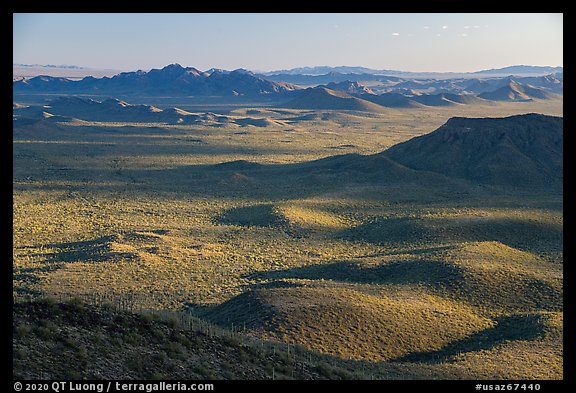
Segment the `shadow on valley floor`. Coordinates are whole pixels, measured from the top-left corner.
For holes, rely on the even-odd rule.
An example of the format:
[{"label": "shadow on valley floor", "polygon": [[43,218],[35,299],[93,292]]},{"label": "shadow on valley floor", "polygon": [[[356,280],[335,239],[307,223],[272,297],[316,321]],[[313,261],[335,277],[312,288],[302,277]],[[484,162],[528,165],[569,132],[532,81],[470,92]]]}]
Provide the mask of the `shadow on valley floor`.
[{"label": "shadow on valley floor", "polygon": [[258,204],[229,209],[217,217],[216,221],[221,224],[230,225],[267,227],[274,226],[278,226],[283,224],[283,217],[276,213],[274,208],[274,204],[267,203],[265,204]]},{"label": "shadow on valley floor", "polygon": [[424,259],[420,260],[414,260],[394,261],[386,263],[365,265],[361,263],[350,261],[343,261],[288,269],[254,273],[246,277],[247,279],[268,280],[295,279],[320,280],[332,280],[337,281],[370,284],[424,284],[434,287],[440,287],[451,286],[463,279],[462,272],[457,266],[439,261]]},{"label": "shadow on valley floor", "polygon": [[449,344],[437,351],[416,352],[391,360],[393,362],[411,362],[434,363],[443,363],[451,360],[454,356],[469,352],[478,352],[484,350],[489,350],[510,341],[527,341],[534,340],[543,336],[545,328],[542,315],[536,314],[516,314],[514,315],[508,315],[497,318],[495,326],[481,331],[465,338]]},{"label": "shadow on valley floor", "polygon": [[[123,167],[121,162],[98,165],[98,167],[80,167],[71,162],[68,166],[51,162],[37,167],[21,164],[15,165],[18,170],[14,175],[13,189],[18,190],[52,190],[56,189],[98,191],[126,191],[140,193],[161,192],[203,196],[266,199],[279,199],[306,198],[333,192],[351,192],[362,198],[366,194],[357,190],[369,190],[370,197],[422,203],[445,200],[456,201],[472,197],[478,197],[510,193],[516,194],[527,191],[472,183],[464,179],[449,178],[441,174],[424,171],[417,171],[398,165],[383,157],[372,157],[355,154],[345,154],[307,162],[284,164],[261,164],[244,160],[239,160],[207,165],[188,165],[165,169],[135,169]],[[545,196],[554,191],[541,190]],[[66,152],[60,151],[56,154],[66,156]]]},{"label": "shadow on valley floor", "polygon": [[128,259],[134,258],[134,254],[129,252],[122,252],[113,250],[113,244],[117,237],[116,235],[110,235],[84,241],[47,244],[44,247],[54,248],[54,252],[32,254],[35,257],[45,258],[46,263],[63,263],[86,262],[106,262],[115,260]]},{"label": "shadow on valley floor", "polygon": [[[275,313],[272,306],[264,301],[255,290],[248,290],[219,304],[209,304],[211,305],[189,303],[185,305],[187,310],[197,317],[208,320],[213,323],[221,327],[234,329],[234,326],[242,330],[249,329],[258,329],[265,326],[273,330],[276,326],[273,321],[273,317]],[[277,288],[296,287],[301,285],[279,281],[259,285],[259,288]]]},{"label": "shadow on valley floor", "polygon": [[524,250],[543,251],[551,248],[561,250],[563,246],[563,226],[559,224],[554,224],[525,219],[510,217],[486,217],[458,216],[457,217],[435,218],[413,218],[409,217],[391,218],[378,218],[372,221],[355,227],[342,230],[337,237],[349,240],[360,240],[378,244],[410,242],[416,244],[447,244],[463,242],[490,241],[497,241],[511,247]]},{"label": "shadow on valley floor", "polygon": [[[212,155],[236,157],[240,155],[249,155],[257,157],[263,153],[261,148],[248,146],[225,146],[211,145],[209,141],[200,137],[192,138],[185,136],[171,135],[167,136],[155,134],[145,137],[138,135],[139,140],[135,141],[125,130],[119,135],[115,135],[115,130],[105,130],[109,141],[89,135],[84,138],[78,135],[61,141],[45,138],[49,140],[13,140],[16,147],[25,146],[32,150],[42,151],[42,156],[49,157],[56,157],[64,152],[71,152],[83,157],[99,157],[105,160],[111,160],[119,155],[148,156],[153,160],[158,156],[170,156],[174,157],[196,155]],[[300,149],[292,147],[288,148],[275,148],[267,153],[271,153],[279,155],[298,154],[304,154],[309,153],[309,149],[304,148]],[[174,140],[182,142],[178,145]],[[166,142],[162,143],[165,138]]]},{"label": "shadow on valley floor", "polygon": [[[115,262],[123,260],[133,260],[138,258],[138,247],[154,245],[158,239],[155,235],[162,235],[168,231],[160,229],[146,232],[125,232],[113,235],[103,236],[89,240],[74,242],[51,243],[38,246],[28,246],[22,248],[37,249],[43,249],[54,250],[50,252],[26,253],[31,257],[43,259],[46,265],[40,268],[35,268],[34,271],[51,270],[62,263],[68,263],[83,262],[81,263]],[[148,246],[147,251],[154,250]]]}]

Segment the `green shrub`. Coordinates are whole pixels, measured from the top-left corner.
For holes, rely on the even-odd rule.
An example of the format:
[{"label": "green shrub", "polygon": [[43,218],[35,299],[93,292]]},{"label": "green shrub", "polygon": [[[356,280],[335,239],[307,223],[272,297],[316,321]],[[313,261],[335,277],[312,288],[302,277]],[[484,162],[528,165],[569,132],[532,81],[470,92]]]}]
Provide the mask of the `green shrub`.
[{"label": "green shrub", "polygon": [[32,328],[27,324],[19,324],[19,325],[15,327],[14,332],[15,332],[15,336],[19,338],[24,338],[28,336],[32,330]]}]

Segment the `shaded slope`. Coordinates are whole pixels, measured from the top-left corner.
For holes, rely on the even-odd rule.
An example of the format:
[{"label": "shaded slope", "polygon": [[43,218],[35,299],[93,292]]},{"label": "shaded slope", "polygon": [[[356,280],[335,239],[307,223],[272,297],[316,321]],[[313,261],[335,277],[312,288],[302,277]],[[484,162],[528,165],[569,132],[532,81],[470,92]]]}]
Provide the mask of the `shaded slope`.
[{"label": "shaded slope", "polygon": [[[562,379],[562,372],[554,369],[556,358],[546,357],[544,362],[532,363],[537,355],[539,360],[543,350],[549,355],[556,355],[545,342],[516,340],[529,340],[531,332],[514,331],[510,328],[536,328],[537,334],[542,333],[550,340],[561,335],[562,318],[554,315],[509,317],[500,318],[497,325],[480,330],[468,337],[486,337],[488,340],[467,342],[467,337],[453,341],[441,348],[408,353],[405,360],[429,361],[435,359],[435,354],[450,355],[455,352],[489,348],[490,344],[501,342],[503,337],[514,341],[496,350],[503,351],[485,360],[487,351],[465,353],[472,361],[481,362],[481,366],[451,361],[438,366],[431,366],[421,363],[376,363],[341,359],[308,351],[301,347],[259,341],[237,333],[233,334],[210,325],[194,317],[182,318],[182,314],[159,318],[153,315],[139,315],[116,311],[108,307],[94,307],[73,301],[62,304],[49,301],[14,304],[12,317],[13,357],[13,378],[19,380],[72,380],[87,379],[142,380],[165,379],[191,380],[330,379],[512,379]],[[516,342],[529,348],[519,353],[514,346]],[[525,364],[528,359],[528,366],[518,369],[519,363]],[[503,362],[494,369],[494,362]],[[537,372],[530,366],[538,364]]]},{"label": "shaded slope", "polygon": [[374,243],[401,244],[408,241],[412,244],[420,243],[425,244],[451,244],[460,242],[487,241],[496,241],[515,248],[539,252],[545,252],[550,249],[559,250],[563,249],[563,227],[561,222],[547,222],[535,216],[523,216],[504,211],[505,212],[486,212],[482,215],[462,215],[439,217],[400,217],[374,218],[366,222],[344,231],[339,235],[351,240],[359,239]]},{"label": "shaded slope", "polygon": [[444,96],[446,99],[459,104],[473,105],[478,104],[486,104],[486,100],[483,99],[474,95],[468,94],[459,94],[445,93]]},{"label": "shaded slope", "polygon": [[413,97],[413,100],[427,106],[449,106],[456,105],[456,102],[449,99],[445,93],[438,94],[424,94]]},{"label": "shaded slope", "polygon": [[398,93],[390,92],[392,93],[384,93],[379,95],[369,94],[364,94],[360,95],[360,99],[361,98],[374,103],[385,107],[406,108],[411,108],[422,107],[421,103],[411,97],[408,97],[402,94]]},{"label": "shaded slope", "polygon": [[236,225],[249,227],[254,226],[264,227],[275,226],[281,226],[285,224],[285,220],[273,204],[260,204],[230,209],[222,213],[217,220],[220,223],[230,225]]},{"label": "shaded slope", "polygon": [[440,350],[423,352],[416,352],[393,360],[401,362],[415,362],[442,363],[447,361],[454,357],[466,352],[471,353],[489,350],[497,346],[512,341],[520,340],[525,341],[539,339],[545,335],[546,326],[544,321],[545,317],[540,314],[516,314],[518,315],[505,316],[498,318],[495,326],[474,334],[461,340],[451,343]]},{"label": "shaded slope", "polygon": [[285,181],[292,181],[303,185],[307,183],[314,184],[328,183],[341,185],[352,182],[359,183],[392,184],[417,184],[421,186],[449,185],[456,187],[461,181],[451,179],[441,174],[437,173],[420,171],[409,168],[392,160],[385,156],[379,155],[372,155],[366,156],[354,153],[331,156],[312,161],[276,166],[264,167],[261,175],[274,174],[285,177]]},{"label": "shaded slope", "polygon": [[432,171],[451,176],[489,183],[517,186],[561,186],[563,175],[563,118],[534,114],[528,114],[501,118],[453,118],[434,132],[410,140],[394,146],[379,154],[412,169]]}]

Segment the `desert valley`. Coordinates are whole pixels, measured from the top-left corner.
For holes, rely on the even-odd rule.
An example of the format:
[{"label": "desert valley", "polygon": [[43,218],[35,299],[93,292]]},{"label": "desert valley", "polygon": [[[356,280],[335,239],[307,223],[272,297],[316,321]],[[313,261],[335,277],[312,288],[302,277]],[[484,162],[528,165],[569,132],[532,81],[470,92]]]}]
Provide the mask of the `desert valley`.
[{"label": "desert valley", "polygon": [[563,68],[522,67],[456,75],[392,73],[344,69],[260,74],[245,70],[202,70],[173,63],[163,68],[73,79],[48,75],[13,79],[13,376],[19,379],[563,379]]}]

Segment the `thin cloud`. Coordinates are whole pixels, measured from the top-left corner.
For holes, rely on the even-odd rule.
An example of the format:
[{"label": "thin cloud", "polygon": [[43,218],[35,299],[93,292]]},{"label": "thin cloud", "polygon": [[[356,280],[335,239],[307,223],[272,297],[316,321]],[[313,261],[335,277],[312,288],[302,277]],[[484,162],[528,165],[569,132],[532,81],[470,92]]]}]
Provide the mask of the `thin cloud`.
[{"label": "thin cloud", "polygon": [[443,25],[442,28],[443,29],[448,29],[448,26],[447,25]]},{"label": "thin cloud", "polygon": [[396,32],[392,33],[392,36],[400,36],[400,33]]}]

